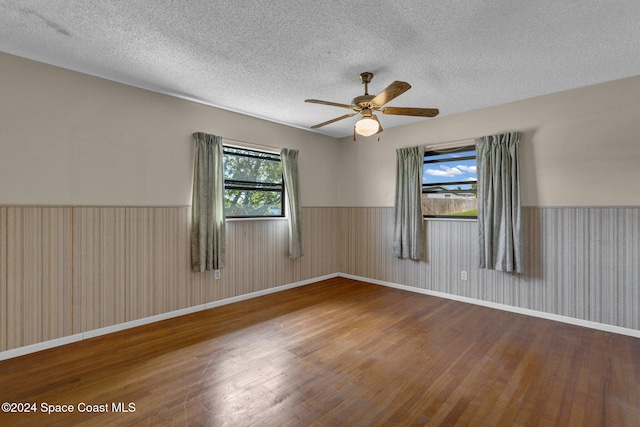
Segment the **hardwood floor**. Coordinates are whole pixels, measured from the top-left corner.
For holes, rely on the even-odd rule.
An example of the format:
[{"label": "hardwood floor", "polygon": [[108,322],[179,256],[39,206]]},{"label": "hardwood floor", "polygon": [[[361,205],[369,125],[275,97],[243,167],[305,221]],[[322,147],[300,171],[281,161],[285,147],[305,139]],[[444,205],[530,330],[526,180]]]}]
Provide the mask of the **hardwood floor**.
[{"label": "hardwood floor", "polygon": [[[633,338],[369,284],[338,278],[0,362],[0,402],[36,403],[37,413],[0,413],[0,425],[124,425],[335,426],[418,425],[441,426],[637,426],[640,422],[640,339]],[[43,404],[73,405],[71,413],[42,414]],[[107,412],[79,412],[88,408]]]}]

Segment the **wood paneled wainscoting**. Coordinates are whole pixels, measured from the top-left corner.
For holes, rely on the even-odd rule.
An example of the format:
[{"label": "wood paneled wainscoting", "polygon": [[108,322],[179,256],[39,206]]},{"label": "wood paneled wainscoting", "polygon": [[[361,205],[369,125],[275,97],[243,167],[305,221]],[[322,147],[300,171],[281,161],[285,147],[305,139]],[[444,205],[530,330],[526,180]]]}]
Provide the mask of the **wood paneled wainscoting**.
[{"label": "wood paneled wainscoting", "polygon": [[303,208],[304,246],[305,256],[294,261],[288,257],[288,226],[285,220],[227,221],[227,261],[220,280],[215,280],[212,272],[192,273],[190,267],[190,207],[22,207],[0,206],[0,352],[59,339],[75,339],[79,334],[209,303],[334,274],[338,271],[339,220],[337,208]]},{"label": "wood paneled wainscoting", "polygon": [[0,362],[0,402],[30,403],[30,413],[0,413],[0,424],[23,426],[54,425],[96,425],[371,426],[383,425],[472,426],[637,426],[640,419],[640,339],[341,278],[336,278],[147,325]]},{"label": "wood paneled wainscoting", "polygon": [[[390,250],[393,239],[393,207],[361,208],[342,208],[340,237],[343,250],[340,268],[341,273],[448,295],[455,296],[628,329],[640,334],[640,207],[567,207],[557,208],[523,207],[522,231],[524,243],[525,269],[523,275],[478,269],[478,230],[476,221],[425,220],[425,260],[418,262],[393,258]],[[461,280],[461,271],[468,271],[468,280]]]},{"label": "wood paneled wainscoting", "polygon": [[[210,273],[191,273],[189,265],[189,207],[0,207],[0,353],[53,340],[65,340],[104,332],[107,328],[187,310],[191,308],[340,273],[381,283],[396,284],[426,291],[626,329],[634,333],[640,330],[640,207],[579,208],[525,208],[523,219],[526,263],[524,274],[516,275],[477,269],[477,223],[453,221],[426,221],[426,257],[422,262],[393,259],[390,249],[393,232],[393,208],[303,207],[305,256],[295,261],[287,257],[287,224],[285,220],[229,221],[227,228],[227,264],[219,281]],[[461,280],[460,271],[468,271],[468,281]]]}]

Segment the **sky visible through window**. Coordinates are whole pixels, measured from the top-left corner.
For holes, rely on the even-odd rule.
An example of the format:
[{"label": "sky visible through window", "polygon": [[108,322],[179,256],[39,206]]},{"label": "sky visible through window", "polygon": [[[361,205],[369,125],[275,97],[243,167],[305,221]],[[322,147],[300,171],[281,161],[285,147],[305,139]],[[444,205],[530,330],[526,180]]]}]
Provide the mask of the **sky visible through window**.
[{"label": "sky visible through window", "polygon": [[438,184],[469,182],[468,185],[455,184],[455,188],[460,187],[461,190],[470,189],[472,184],[477,183],[477,178],[476,159],[460,160],[459,159],[470,156],[475,156],[475,151],[467,151],[462,152],[434,155],[436,156],[428,156],[428,160],[446,160],[441,162],[431,163],[425,163],[423,167],[423,183],[426,185],[438,183]]},{"label": "sky visible through window", "polygon": [[476,218],[478,213],[477,196],[477,178],[476,155],[474,147],[464,147],[461,151],[446,153],[426,153],[423,167],[422,208],[424,217],[447,218]]}]

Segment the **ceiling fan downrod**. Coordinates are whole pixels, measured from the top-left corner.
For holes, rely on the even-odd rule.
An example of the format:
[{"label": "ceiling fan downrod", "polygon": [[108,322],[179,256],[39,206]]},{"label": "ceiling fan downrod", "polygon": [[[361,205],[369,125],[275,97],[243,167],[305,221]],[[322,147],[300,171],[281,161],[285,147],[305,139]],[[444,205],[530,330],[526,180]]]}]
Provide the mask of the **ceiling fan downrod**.
[{"label": "ceiling fan downrod", "polygon": [[373,77],[373,74],[369,72],[364,72],[360,74],[360,78],[361,82],[365,85],[365,94],[363,95],[369,95],[368,92],[368,85],[371,81]]}]

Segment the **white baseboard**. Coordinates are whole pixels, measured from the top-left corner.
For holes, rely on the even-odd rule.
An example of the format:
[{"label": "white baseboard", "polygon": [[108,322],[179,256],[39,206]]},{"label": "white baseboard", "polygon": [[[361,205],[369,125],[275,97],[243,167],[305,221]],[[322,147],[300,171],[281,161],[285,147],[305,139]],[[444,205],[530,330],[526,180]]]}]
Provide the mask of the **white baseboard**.
[{"label": "white baseboard", "polygon": [[458,301],[487,307],[491,308],[560,322],[618,334],[640,338],[640,330],[627,328],[585,320],[528,309],[471,298],[424,289],[363,277],[342,273],[338,273],[338,276],[351,279],[394,288]]},{"label": "white baseboard", "polygon": [[91,338],[148,324],[212,308],[237,302],[305,285],[332,278],[339,277],[338,273],[327,275],[275,287],[238,296],[173,311],[152,316],[80,333],[55,339],[0,352],[0,361],[56,347]]},{"label": "white baseboard", "polygon": [[0,361],[64,345],[83,340],[155,322],[180,316],[269,294],[337,277],[342,277],[417,293],[444,298],[531,316],[618,334],[640,338],[640,331],[622,327],[584,320],[502,304],[439,292],[343,273],[335,273],[318,277],[275,287],[242,295],[156,315],[64,337],[0,352]]}]

